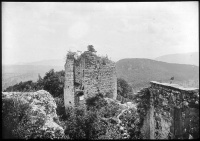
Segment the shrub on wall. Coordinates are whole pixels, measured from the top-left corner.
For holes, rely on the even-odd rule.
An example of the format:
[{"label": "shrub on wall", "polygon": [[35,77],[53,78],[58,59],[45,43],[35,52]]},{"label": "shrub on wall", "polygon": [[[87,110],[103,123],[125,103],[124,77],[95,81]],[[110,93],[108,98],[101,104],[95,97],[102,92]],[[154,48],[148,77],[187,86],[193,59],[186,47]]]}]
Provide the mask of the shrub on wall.
[{"label": "shrub on wall", "polygon": [[143,126],[143,122],[147,113],[148,109],[149,111],[150,105],[150,93],[148,89],[147,88],[144,92],[140,93],[139,92],[136,96],[135,94],[134,100],[137,104],[137,114],[138,112],[140,119],[139,117],[140,121],[138,126],[142,127]]}]

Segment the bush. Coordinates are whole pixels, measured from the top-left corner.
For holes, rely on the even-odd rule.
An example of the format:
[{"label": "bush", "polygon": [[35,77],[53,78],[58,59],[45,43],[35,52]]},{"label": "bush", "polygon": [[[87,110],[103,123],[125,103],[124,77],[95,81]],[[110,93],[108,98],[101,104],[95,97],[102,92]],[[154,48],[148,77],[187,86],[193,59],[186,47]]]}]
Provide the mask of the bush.
[{"label": "bush", "polygon": [[44,91],[41,90],[34,93],[2,93],[3,103],[2,109],[3,119],[3,130],[9,134],[4,135],[4,138],[9,138],[28,139],[37,138],[41,139],[45,138],[52,139],[62,138],[64,134],[64,132],[63,128],[59,125],[59,121],[57,117],[56,110],[56,104],[53,98],[48,92]]},{"label": "bush", "polygon": [[98,139],[98,137],[106,132],[106,128],[103,122],[100,121],[98,115],[95,111],[88,110],[88,111],[82,107],[78,107],[70,110],[69,112],[71,112],[70,116],[66,122],[65,120],[65,134],[67,137],[68,135],[70,139]]},{"label": "bush", "polygon": [[117,103],[111,101],[109,104],[103,106],[100,110],[100,112],[101,116],[107,118],[117,116],[117,114],[119,114],[120,107],[119,106]]},{"label": "bush", "polygon": [[130,85],[123,79],[121,78],[117,78],[117,93],[122,96],[126,98],[127,98],[128,94],[128,93],[132,93],[132,89]]},{"label": "bush", "polygon": [[142,139],[142,135],[140,131],[140,129],[142,126],[141,127],[141,122],[139,113],[137,113],[137,110],[133,108],[134,109],[130,109],[125,113],[123,113],[120,117],[120,118],[122,122],[122,124],[124,124],[127,130],[129,135],[130,135],[129,139]]},{"label": "bush", "polygon": [[28,103],[24,103],[22,100],[16,99],[3,99],[2,102],[3,102],[2,104],[3,128],[4,133],[3,134],[3,138],[21,138],[22,136],[22,134],[20,126],[23,122],[27,120],[27,116],[26,115],[30,108],[29,104]]},{"label": "bush", "polygon": [[48,71],[42,79],[40,75],[38,76],[38,81],[36,82],[29,81],[21,82],[13,86],[8,87],[5,91],[6,92],[16,91],[21,92],[31,92],[43,89],[49,92],[53,97],[57,97],[61,95],[63,95],[64,91],[64,81],[65,73],[62,69],[62,71],[54,72],[54,69],[52,69]]},{"label": "bush", "polygon": [[66,120],[68,116],[67,116],[64,103],[64,98],[62,97],[55,97],[54,99],[56,103],[57,106],[56,111],[57,115],[59,116],[60,120]]},{"label": "bush", "polygon": [[88,110],[90,108],[91,110],[91,108],[95,109],[99,109],[107,105],[107,104],[106,100],[105,100],[103,95],[100,93],[95,96],[87,99],[86,98],[86,103]]}]

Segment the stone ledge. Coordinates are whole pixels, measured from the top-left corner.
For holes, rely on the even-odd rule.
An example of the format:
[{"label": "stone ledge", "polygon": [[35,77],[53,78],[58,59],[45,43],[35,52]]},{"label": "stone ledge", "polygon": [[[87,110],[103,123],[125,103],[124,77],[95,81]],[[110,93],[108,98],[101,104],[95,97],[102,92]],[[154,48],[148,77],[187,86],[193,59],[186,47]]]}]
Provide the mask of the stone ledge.
[{"label": "stone ledge", "polygon": [[173,88],[177,90],[189,91],[198,92],[199,92],[199,88],[185,88],[177,84],[161,83],[156,81],[151,81],[150,84],[154,84],[162,86],[169,88]]}]

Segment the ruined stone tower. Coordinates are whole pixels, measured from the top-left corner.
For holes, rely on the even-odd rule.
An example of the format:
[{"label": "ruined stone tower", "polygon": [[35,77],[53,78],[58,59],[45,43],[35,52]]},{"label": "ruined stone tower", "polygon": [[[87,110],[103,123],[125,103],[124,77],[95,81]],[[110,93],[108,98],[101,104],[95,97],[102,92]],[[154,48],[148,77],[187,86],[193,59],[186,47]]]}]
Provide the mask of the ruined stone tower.
[{"label": "ruined stone tower", "polygon": [[64,97],[65,107],[72,106],[76,106],[80,104],[84,104],[86,99],[94,96],[98,93],[102,93],[104,96],[116,99],[117,95],[117,79],[116,72],[115,63],[110,60],[106,57],[101,57],[97,56],[94,52],[89,51],[85,51],[85,52],[76,58],[75,58],[73,53],[68,53],[67,55],[67,59],[65,65],[65,80],[64,93]]}]

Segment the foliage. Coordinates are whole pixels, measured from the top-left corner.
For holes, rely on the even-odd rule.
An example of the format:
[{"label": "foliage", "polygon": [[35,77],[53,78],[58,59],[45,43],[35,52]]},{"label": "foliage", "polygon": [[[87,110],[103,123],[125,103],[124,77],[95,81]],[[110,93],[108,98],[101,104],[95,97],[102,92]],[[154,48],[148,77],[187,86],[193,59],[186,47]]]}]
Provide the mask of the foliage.
[{"label": "foliage", "polygon": [[28,104],[24,104],[23,101],[22,101],[18,99],[3,99],[2,102],[2,109],[3,131],[4,131],[3,134],[4,138],[17,138],[21,135],[17,133],[18,129],[18,126],[19,124],[25,116],[27,112],[28,109],[30,108]]},{"label": "foliage", "polygon": [[21,82],[13,86],[9,86],[6,90],[3,90],[8,92],[9,91],[22,92],[27,91],[25,92],[36,91],[38,88],[38,86],[36,82],[28,81],[24,82]]},{"label": "foliage", "polygon": [[129,139],[142,139],[142,135],[140,131],[141,125],[140,121],[141,123],[139,112],[138,114],[136,110],[132,108],[133,109],[130,109],[125,113],[122,114],[122,116],[120,116],[121,121],[122,119],[122,124],[124,124],[125,128],[126,126],[127,131],[130,136]]},{"label": "foliage", "polygon": [[108,139],[122,139],[122,136],[119,129],[115,124],[111,124],[109,123],[106,128],[107,128],[106,131],[106,133],[98,138],[99,139],[103,139],[101,140]]},{"label": "foliage", "polygon": [[20,82],[20,83],[13,86],[8,87],[5,91],[8,92],[12,91],[21,92],[28,92],[35,91],[43,89],[47,91],[53,95],[55,97],[62,95],[64,90],[64,78],[65,74],[63,70],[58,72],[54,72],[54,69],[52,69],[47,72],[43,78],[41,78],[40,74],[37,82],[28,81],[24,82]]},{"label": "foliage", "polygon": [[5,138],[31,139],[33,138],[36,139],[36,138],[43,139],[43,138],[48,139],[56,139],[63,138],[64,133],[62,127],[58,125],[59,122],[55,111],[56,107],[56,105],[53,98],[48,92],[44,91],[41,90],[34,93],[3,93],[3,103],[2,107],[3,121],[3,130],[10,135],[6,135]]},{"label": "foliage", "polygon": [[114,102],[111,101],[111,102],[101,108],[100,111],[101,116],[106,118],[115,117],[119,114],[120,108],[118,104]]},{"label": "foliage", "polygon": [[100,93],[95,96],[87,99],[86,100],[86,104],[88,109],[91,108],[89,109],[93,108],[98,109],[102,108],[102,107],[107,105],[107,103],[105,99],[104,99],[102,94]]},{"label": "foliage", "polygon": [[68,51],[67,55],[67,59],[74,59],[74,56],[78,54],[75,52]]},{"label": "foliage", "polygon": [[57,115],[59,116],[61,120],[66,120],[67,119],[67,115],[65,109],[64,103],[64,99],[62,95],[62,98],[61,96],[59,97],[55,97],[54,99],[56,103],[57,106],[56,111]]},{"label": "foliage", "polygon": [[122,96],[126,98],[127,98],[129,92],[130,94],[132,92],[132,88],[131,87],[125,80],[121,78],[117,78],[117,93]]},{"label": "foliage", "polygon": [[43,79],[43,85],[44,90],[46,90],[50,93],[55,97],[56,97],[64,93],[64,75],[65,75],[64,71],[62,71],[55,73],[53,69],[52,69],[48,72],[47,72]]},{"label": "foliage", "polygon": [[147,112],[150,107],[150,93],[148,89],[145,91],[147,92],[139,93],[136,95],[135,95],[134,99],[135,97],[135,101],[137,104],[137,110],[140,115],[142,121],[146,115]]},{"label": "foliage", "polygon": [[95,50],[93,45],[88,45],[87,49],[88,47],[88,51],[92,52],[96,52],[96,50]]},{"label": "foliage", "polygon": [[98,139],[98,137],[102,134],[106,132],[105,129],[106,129],[104,123],[100,121],[96,112],[90,110],[86,111],[84,108],[80,107],[75,107],[77,108],[72,109],[72,111],[69,118],[65,122],[65,134],[71,138],[69,139]]},{"label": "foliage", "polygon": [[108,103],[104,98],[102,94],[100,93],[95,96],[87,99],[86,101],[87,109],[90,110],[95,111],[99,111],[98,114],[102,117],[103,117],[107,118],[116,116],[119,112],[118,113],[119,109],[120,109],[118,104],[112,101]]},{"label": "foliage", "polygon": [[110,123],[110,121],[108,121],[102,120],[102,118],[115,116],[116,112],[119,107],[113,102],[108,103],[103,97],[103,95],[99,93],[94,97],[89,98],[86,102],[86,110],[85,107],[73,107],[75,108],[70,107],[66,109],[66,115],[67,119],[63,120],[62,124],[65,129],[65,135],[69,137],[71,139],[121,139],[122,137],[118,128],[115,124]]}]

